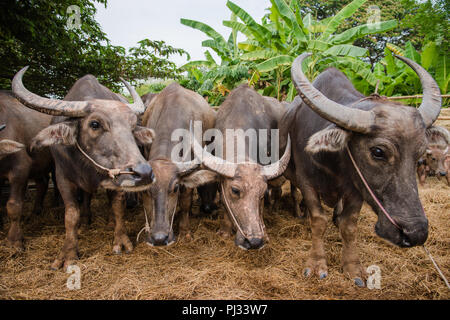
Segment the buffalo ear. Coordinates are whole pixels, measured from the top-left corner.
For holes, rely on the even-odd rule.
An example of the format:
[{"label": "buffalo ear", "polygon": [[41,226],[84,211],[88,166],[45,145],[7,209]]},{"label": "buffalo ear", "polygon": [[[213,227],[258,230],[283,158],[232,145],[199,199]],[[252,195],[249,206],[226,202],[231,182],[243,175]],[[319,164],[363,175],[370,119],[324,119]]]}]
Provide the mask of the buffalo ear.
[{"label": "buffalo ear", "polygon": [[181,184],[188,188],[195,188],[202,185],[213,182],[217,181],[219,177],[218,174],[210,170],[200,170],[193,172],[193,173],[183,177],[181,181]]},{"label": "buffalo ear", "polygon": [[445,148],[449,143],[450,145],[450,135],[449,131],[445,128],[440,126],[432,126],[426,129],[426,134],[427,140],[429,145],[436,145],[441,146]]},{"label": "buffalo ear", "polygon": [[148,128],[140,126],[138,126],[134,129],[133,133],[138,145],[143,147],[151,145],[155,137],[155,133],[153,129]]},{"label": "buffalo ear", "polygon": [[76,144],[76,140],[78,128],[76,122],[62,122],[50,126],[40,131],[32,140],[30,148],[31,151],[45,147],[53,145],[59,145],[70,146]]},{"label": "buffalo ear", "polygon": [[305,149],[308,153],[314,154],[321,151],[328,152],[339,152],[345,148],[352,133],[340,128],[334,127],[330,127],[332,128],[327,128],[316,133],[309,138],[307,145]]},{"label": "buffalo ear", "polygon": [[3,156],[5,156],[9,154],[15,153],[21,150],[26,147],[24,145],[18,142],[6,139],[0,141],[0,157]]}]

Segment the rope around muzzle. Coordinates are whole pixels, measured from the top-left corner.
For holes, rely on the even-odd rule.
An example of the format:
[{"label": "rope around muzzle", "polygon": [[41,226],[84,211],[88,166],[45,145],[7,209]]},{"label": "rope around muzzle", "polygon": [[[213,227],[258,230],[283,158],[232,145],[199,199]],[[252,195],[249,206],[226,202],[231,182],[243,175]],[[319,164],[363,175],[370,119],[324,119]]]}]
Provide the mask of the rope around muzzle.
[{"label": "rope around muzzle", "polygon": [[[136,245],[139,241],[139,238],[141,234],[145,229],[146,233],[150,234],[151,230],[150,225],[148,221],[148,218],[145,206],[143,206],[145,218],[146,221],[144,226],[139,232],[136,238]],[[172,229],[175,215],[178,203],[179,191],[178,191],[176,199],[176,202],[173,213],[172,214],[171,225],[170,223],[169,234]],[[153,201],[152,199],[152,203],[154,203]]]},{"label": "rope around muzzle", "polygon": [[107,168],[99,164],[93,159],[82,149],[78,143],[78,141],[76,141],[76,146],[81,153],[95,166],[108,174],[108,175],[111,179],[115,179],[118,175],[125,174],[133,174],[133,172],[127,171],[123,171],[120,169],[116,168],[110,169],[112,168]]},{"label": "rope around muzzle", "polygon": [[[388,219],[397,229],[402,230],[400,227],[388,213],[384,208],[374,193],[371,189],[359,168],[356,163],[347,145],[346,148],[348,154],[355,169],[366,188],[373,199]],[[448,289],[450,290],[450,286],[448,281],[443,273],[428,250],[425,246],[426,245],[422,245],[422,247],[429,258],[432,262],[438,273],[441,277],[445,283]]]}]

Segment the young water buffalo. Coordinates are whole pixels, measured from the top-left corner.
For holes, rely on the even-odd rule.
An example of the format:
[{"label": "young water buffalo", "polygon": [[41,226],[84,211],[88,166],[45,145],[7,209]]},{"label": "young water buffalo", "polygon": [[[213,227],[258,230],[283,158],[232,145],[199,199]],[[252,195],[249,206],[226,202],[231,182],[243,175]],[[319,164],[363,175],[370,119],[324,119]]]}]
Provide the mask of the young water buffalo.
[{"label": "young water buffalo", "polygon": [[423,185],[427,176],[435,175],[439,178],[443,176],[447,176],[447,181],[450,185],[450,179],[448,176],[448,169],[446,166],[446,161],[450,156],[449,146],[450,144],[450,133],[444,127],[436,126],[432,126],[427,131],[427,145],[426,153],[421,158],[418,163],[417,172],[421,185]]},{"label": "young water buffalo", "polygon": [[144,196],[144,204],[147,214],[151,214],[151,231],[147,241],[152,245],[167,245],[174,242],[175,238],[172,226],[178,203],[182,214],[179,227],[181,233],[189,237],[189,213],[191,209],[192,195],[192,188],[196,187],[208,173],[204,171],[194,172],[199,165],[196,161],[183,162],[173,159],[174,154],[180,156],[179,152],[186,152],[185,156],[181,154],[182,158],[190,159],[191,153],[190,148],[174,153],[174,148],[180,144],[178,140],[174,141],[172,137],[176,130],[183,129],[188,132],[191,122],[196,121],[201,122],[203,130],[213,128],[215,120],[215,113],[205,100],[198,94],[182,87],[177,82],[168,86],[152,100],[143,118],[144,125],[155,130],[156,136],[150,148],[146,148],[146,156],[155,173],[156,181]]},{"label": "young water buffalo", "polygon": [[[268,151],[273,142],[278,148],[278,141],[273,141],[271,130],[278,128],[278,122],[284,112],[284,108],[276,99],[263,97],[254,90],[246,85],[242,85],[232,91],[220,108],[217,114],[215,128],[219,130],[223,139],[215,139],[215,149],[217,154],[218,147],[222,147],[224,159],[213,155],[205,150],[203,155],[196,139],[194,149],[196,156],[202,160],[202,164],[210,170],[218,174],[219,190],[228,214],[224,219],[221,228],[221,234],[231,234],[233,226],[237,230],[235,240],[236,245],[244,249],[257,249],[262,247],[267,239],[263,217],[263,200],[269,181],[280,176],[286,168],[290,157],[290,146],[288,145],[281,159],[272,164],[262,165],[261,153],[267,157]],[[243,142],[244,148],[238,151],[239,140]],[[231,152],[231,157],[226,157],[228,148]],[[256,133],[253,137],[252,132]]]},{"label": "young water buffalo", "polygon": [[94,78],[89,81],[77,82],[71,89],[64,100],[46,99],[30,92],[22,85],[22,79],[27,67],[16,73],[12,83],[13,92],[20,101],[30,108],[55,116],[51,125],[41,131],[32,141],[31,149],[34,150],[49,146],[55,161],[57,183],[65,205],[65,218],[66,236],[64,246],[52,265],[53,270],[73,264],[78,255],[78,237],[77,233],[80,216],[77,194],[79,189],[92,194],[99,186],[108,189],[114,193],[113,210],[115,217],[115,225],[113,251],[119,254],[123,245],[128,253],[133,247],[126,233],[123,221],[124,201],[124,192],[136,192],[148,189],[154,178],[151,167],[140,153],[137,143],[144,145],[150,144],[153,138],[153,132],[149,129],[135,125],[137,121],[136,113],[143,112],[144,107],[137,92],[124,81],[135,102],[131,106],[119,101],[95,99],[85,93],[103,89]]},{"label": "young water buffalo", "polygon": [[33,214],[38,214],[42,211],[44,198],[48,187],[49,175],[53,167],[53,162],[49,149],[31,155],[27,153],[26,148],[30,146],[32,142],[32,138],[41,130],[49,125],[51,120],[50,116],[28,109],[15,98],[11,92],[7,91],[0,91],[0,123],[7,123],[7,127],[0,132],[0,145],[1,149],[0,160],[0,178],[4,178],[8,179],[10,186],[10,194],[6,206],[7,212],[10,222],[10,227],[7,237],[7,241],[14,247],[18,249],[23,249],[23,235],[20,223],[24,198],[29,178],[35,181],[37,190]]},{"label": "young water buffalo", "polygon": [[[367,202],[379,217],[374,230],[379,236],[400,247],[410,247],[423,244],[428,237],[428,222],[419,198],[415,174],[416,163],[426,148],[426,131],[439,116],[441,104],[440,91],[435,81],[421,66],[404,57],[397,57],[413,68],[420,78],[424,92],[423,101],[419,109],[396,104],[377,95],[366,97],[357,91],[343,73],[333,68],[321,73],[312,85],[302,71],[302,61],[311,54],[304,53],[295,60],[292,66],[292,77],[294,85],[304,103],[292,112],[286,114],[282,121],[292,138],[293,170],[287,170],[286,175],[301,190],[309,213],[312,235],[312,245],[304,273],[306,277],[314,273],[323,278],[327,276],[327,266],[323,241],[323,237],[327,224],[327,218],[321,204],[321,199],[332,208],[342,199],[342,208],[335,219],[343,240],[342,260],[344,273],[354,279],[357,285],[363,286],[364,273],[357,254],[356,241],[357,220],[363,201]],[[363,178],[357,174],[357,167]],[[365,181],[370,189],[366,188]]]}]

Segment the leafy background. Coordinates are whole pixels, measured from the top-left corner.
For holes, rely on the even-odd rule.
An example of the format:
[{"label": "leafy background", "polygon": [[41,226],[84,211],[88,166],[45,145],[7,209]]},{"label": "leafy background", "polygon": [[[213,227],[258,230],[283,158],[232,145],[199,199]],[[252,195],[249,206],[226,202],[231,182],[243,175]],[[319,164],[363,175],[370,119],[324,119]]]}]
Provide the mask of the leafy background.
[{"label": "leafy background", "polygon": [[[175,48],[161,40],[143,39],[130,49],[112,45],[95,18],[95,2],[107,6],[107,0],[64,0],[58,1],[36,0],[5,0],[0,15],[0,88],[10,89],[11,80],[17,71],[26,65],[32,66],[24,79],[31,90],[42,95],[63,97],[77,78],[89,73],[94,75],[106,86],[119,93],[122,87],[118,77],[123,77],[137,85],[139,93],[160,92],[168,83],[175,81],[205,97],[211,105],[220,105],[232,89],[242,83],[247,83],[264,95],[290,101],[296,93],[290,80],[290,66],[295,57],[306,51],[313,52],[313,56],[305,61],[304,69],[311,81],[327,67],[334,66],[343,71],[363,94],[373,93],[378,85],[379,94],[390,96],[407,96],[421,93],[420,81],[411,69],[392,57],[392,53],[401,54],[423,65],[437,81],[443,94],[449,93],[449,24],[450,0],[421,1],[417,0],[323,0],[271,0],[264,17],[258,22],[232,1],[227,1],[223,9],[229,12],[230,18],[222,22],[231,32],[223,36],[206,24],[184,17],[180,22],[180,28],[193,28],[207,35],[208,39],[198,44],[205,48],[205,58],[177,67],[171,60],[172,55],[184,55],[189,59],[189,54],[181,48]],[[81,30],[69,30],[66,26],[68,16],[67,9],[71,4],[81,7]],[[367,22],[378,11],[381,19],[376,28]],[[420,98],[404,102],[411,104],[420,103]],[[449,105],[449,99],[444,99],[444,104]]]}]

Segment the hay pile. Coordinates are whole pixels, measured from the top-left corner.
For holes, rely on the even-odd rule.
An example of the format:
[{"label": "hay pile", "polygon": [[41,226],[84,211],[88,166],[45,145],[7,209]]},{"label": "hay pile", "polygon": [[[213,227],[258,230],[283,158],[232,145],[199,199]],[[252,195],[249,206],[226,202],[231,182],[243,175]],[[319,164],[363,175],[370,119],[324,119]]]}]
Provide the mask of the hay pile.
[{"label": "hay pile", "polygon": [[[376,264],[381,268],[381,290],[359,289],[341,273],[341,251],[342,243],[337,228],[330,221],[325,236],[329,272],[329,276],[323,280],[302,278],[302,269],[311,245],[309,227],[291,215],[292,210],[289,197],[285,194],[281,206],[274,212],[264,214],[270,241],[262,250],[246,252],[236,247],[231,239],[222,239],[216,233],[219,227],[219,220],[192,217],[191,222],[193,241],[180,240],[170,247],[155,248],[139,242],[132,254],[112,255],[113,232],[107,228],[109,210],[105,194],[100,192],[92,201],[92,210],[95,216],[90,228],[81,230],[79,245],[81,255],[78,265],[81,269],[81,290],[69,291],[65,285],[69,275],[61,271],[52,271],[48,268],[62,246],[64,238],[64,227],[62,221],[63,208],[49,209],[40,217],[31,217],[24,229],[26,251],[20,254],[6,246],[6,225],[0,233],[0,299],[450,299],[450,293],[421,248],[401,249],[386,243],[374,234],[375,215],[366,205],[360,214],[358,239],[361,261],[365,267]],[[430,222],[430,231],[427,247],[446,276],[450,279],[450,190],[445,181],[429,178],[425,187],[420,189],[420,196]],[[133,241],[145,222],[140,208],[127,212],[127,229],[130,237]],[[32,207],[29,194],[24,213],[30,214]],[[51,198],[50,194],[46,200],[46,208],[50,207]],[[192,210],[198,213],[198,202]],[[286,184],[284,192],[290,190]]]}]

